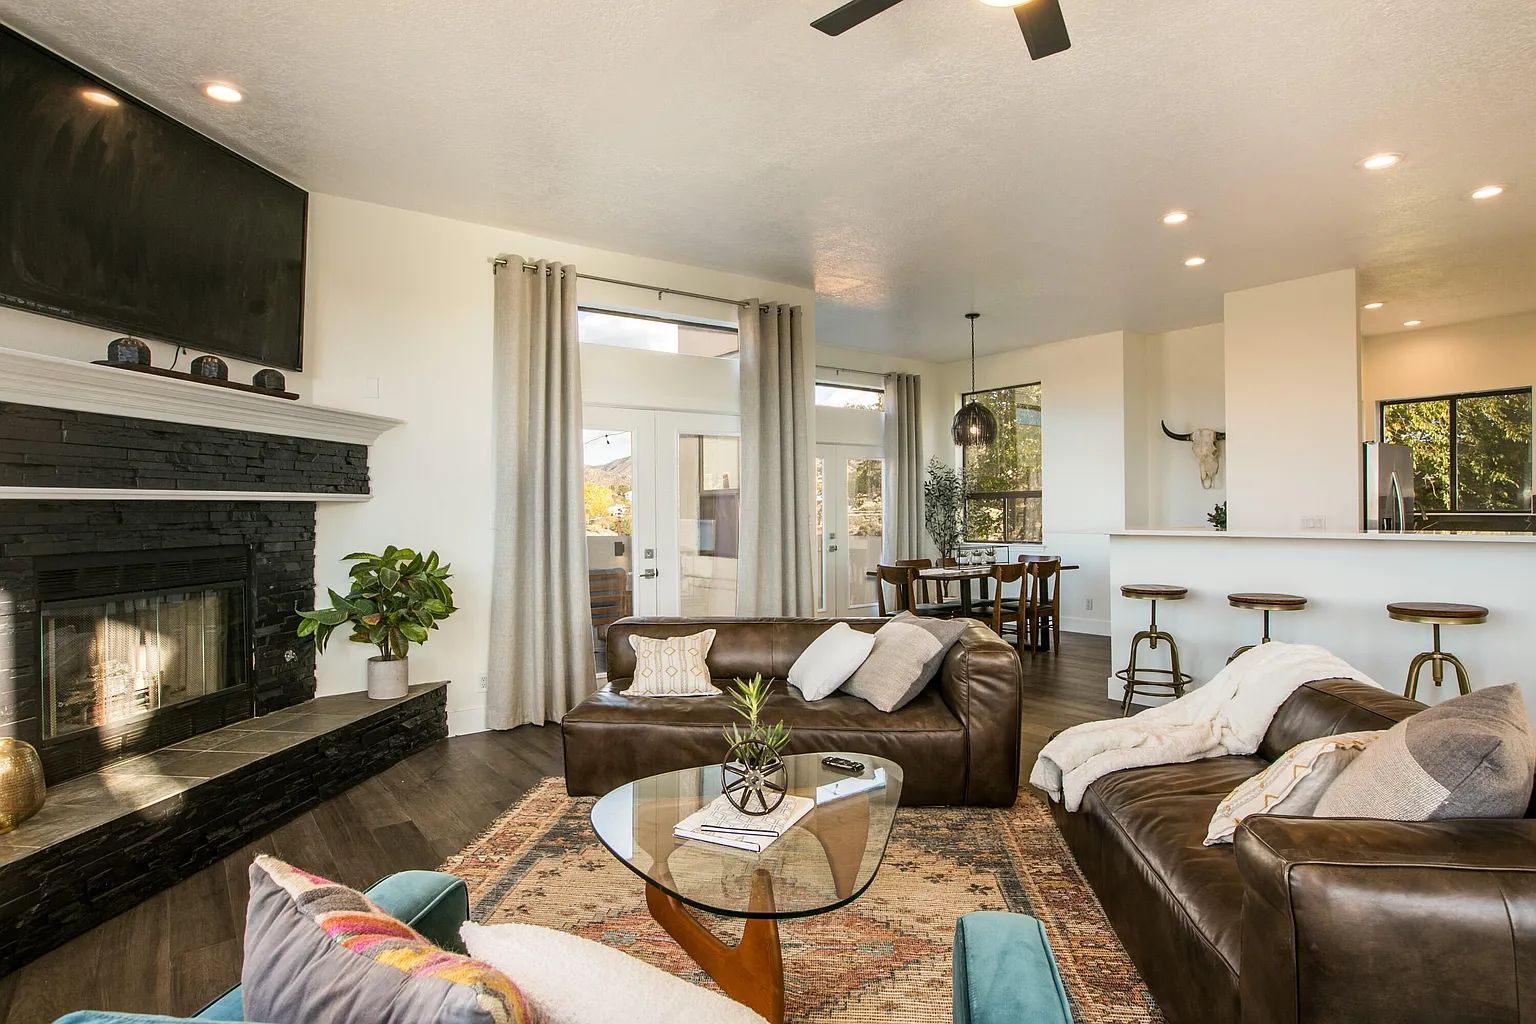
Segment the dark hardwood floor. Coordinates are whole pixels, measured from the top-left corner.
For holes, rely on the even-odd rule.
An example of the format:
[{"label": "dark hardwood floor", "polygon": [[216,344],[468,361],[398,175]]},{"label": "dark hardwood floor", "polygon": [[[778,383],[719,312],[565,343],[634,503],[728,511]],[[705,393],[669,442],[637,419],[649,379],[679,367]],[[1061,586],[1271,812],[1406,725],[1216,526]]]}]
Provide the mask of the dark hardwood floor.
[{"label": "dark hardwood floor", "polygon": [[[444,740],[293,820],[214,865],[0,980],[0,1024],[44,1024],[69,1011],[86,1008],[169,1014],[191,1013],[238,981],[247,884],[245,872],[254,855],[268,852],[343,883],[363,888],[395,870],[433,867],[465,846],[541,777],[563,774],[559,728],[526,726],[509,732],[476,734]],[[1059,653],[1026,656],[1022,732],[1025,775],[1050,734],[1068,725],[1115,714],[1118,707],[1105,696],[1110,657],[1108,638],[1066,633]]]}]

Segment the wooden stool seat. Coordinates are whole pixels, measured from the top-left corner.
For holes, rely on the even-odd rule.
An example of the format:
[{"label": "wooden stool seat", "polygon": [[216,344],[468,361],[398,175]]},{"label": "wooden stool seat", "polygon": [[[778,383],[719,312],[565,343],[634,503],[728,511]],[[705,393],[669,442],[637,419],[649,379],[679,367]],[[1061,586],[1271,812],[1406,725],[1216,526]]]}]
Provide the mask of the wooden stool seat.
[{"label": "wooden stool seat", "polygon": [[1291,612],[1303,610],[1307,604],[1307,598],[1299,595],[1270,592],[1240,592],[1227,595],[1231,607],[1247,610],[1262,611],[1263,621],[1262,637],[1258,645],[1251,644],[1238,647],[1228,658],[1229,664],[1238,657],[1257,646],[1271,642],[1271,624],[1270,617],[1272,612]]},{"label": "wooden stool seat", "polygon": [[1120,588],[1122,596],[1133,599],[1152,600],[1181,600],[1188,596],[1188,591],[1186,587],[1170,585],[1154,584],[1127,584]]},{"label": "wooden stool seat", "polygon": [[1390,617],[1395,620],[1421,623],[1447,625],[1478,624],[1485,622],[1489,614],[1489,609],[1479,605],[1433,602],[1401,602],[1388,604],[1387,609]]},{"label": "wooden stool seat", "polygon": [[1307,604],[1307,598],[1297,595],[1280,593],[1253,592],[1228,594],[1229,603],[1232,607],[1251,610],[1272,611],[1294,611],[1304,609]]}]

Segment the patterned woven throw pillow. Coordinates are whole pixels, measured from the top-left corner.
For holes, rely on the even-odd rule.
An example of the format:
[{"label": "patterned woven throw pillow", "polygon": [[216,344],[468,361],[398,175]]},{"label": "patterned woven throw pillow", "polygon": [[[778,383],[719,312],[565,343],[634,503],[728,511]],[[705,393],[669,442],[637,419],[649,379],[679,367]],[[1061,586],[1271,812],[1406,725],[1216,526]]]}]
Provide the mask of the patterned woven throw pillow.
[{"label": "patterned woven throw pillow", "polygon": [[1232,842],[1237,828],[1248,816],[1259,814],[1286,815],[1300,817],[1311,816],[1327,788],[1369,744],[1384,735],[1384,731],[1367,731],[1326,736],[1302,742],[1288,750],[1263,771],[1239,784],[1218,806],[1212,819],[1204,845],[1209,846]]},{"label": "patterned woven throw pillow", "polygon": [[706,658],[716,634],[715,630],[710,629],[688,636],[665,638],[655,638],[633,635],[627,638],[637,657],[632,683],[624,692],[631,696],[699,696],[720,695],[721,691],[712,684]]},{"label": "patterned woven throw pillow", "polygon": [[948,651],[969,628],[969,620],[920,617],[904,611],[896,614],[876,632],[872,651],[843,687],[843,692],[863,699],[882,711],[889,713],[899,710],[918,696],[938,672]]},{"label": "patterned woven throw pillow", "polygon": [[273,857],[259,856],[250,868],[251,894],[247,915],[242,990],[244,1016],[249,1020],[359,1024],[532,1024],[536,1021],[522,992],[503,974],[481,961],[444,951],[349,888],[301,871]]}]

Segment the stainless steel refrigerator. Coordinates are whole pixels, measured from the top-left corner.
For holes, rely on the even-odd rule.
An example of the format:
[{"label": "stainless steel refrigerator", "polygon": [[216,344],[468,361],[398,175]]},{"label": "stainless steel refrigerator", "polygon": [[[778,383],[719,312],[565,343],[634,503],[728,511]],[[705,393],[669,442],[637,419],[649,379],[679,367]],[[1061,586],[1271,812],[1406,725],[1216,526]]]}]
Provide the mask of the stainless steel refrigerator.
[{"label": "stainless steel refrigerator", "polygon": [[1364,480],[1363,527],[1368,532],[1411,532],[1414,528],[1415,483],[1411,450],[1407,445],[1366,442],[1364,446]]}]

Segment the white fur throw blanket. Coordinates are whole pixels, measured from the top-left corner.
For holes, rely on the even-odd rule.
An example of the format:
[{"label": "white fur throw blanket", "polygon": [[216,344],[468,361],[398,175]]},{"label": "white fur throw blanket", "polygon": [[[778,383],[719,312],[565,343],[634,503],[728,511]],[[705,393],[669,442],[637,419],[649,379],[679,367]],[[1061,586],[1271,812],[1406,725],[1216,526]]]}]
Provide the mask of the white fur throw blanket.
[{"label": "white fur throw blanket", "polygon": [[1321,647],[1273,642],[1253,648],[1222,669],[1210,682],[1169,703],[1140,712],[1133,717],[1086,723],[1066,729],[1044,746],[1031,773],[1030,782],[1075,812],[1088,786],[1105,775],[1129,768],[1187,762],[1218,756],[1252,754],[1258,747],[1275,713],[1295,689],[1311,681],[1345,677],[1372,685],[1380,685]]}]

